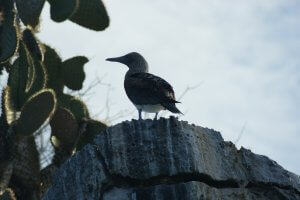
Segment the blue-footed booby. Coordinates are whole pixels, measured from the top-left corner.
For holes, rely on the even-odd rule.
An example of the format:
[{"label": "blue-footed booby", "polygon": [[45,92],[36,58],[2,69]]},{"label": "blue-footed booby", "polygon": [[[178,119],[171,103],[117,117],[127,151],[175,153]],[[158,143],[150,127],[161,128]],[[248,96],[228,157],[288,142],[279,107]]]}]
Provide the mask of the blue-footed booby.
[{"label": "blue-footed booby", "polygon": [[142,111],[152,113],[156,113],[155,118],[156,120],[159,111],[166,109],[174,113],[181,113],[181,111],[176,107],[175,103],[181,103],[176,101],[174,91],[172,87],[168,82],[163,79],[148,72],[148,64],[144,57],[138,53],[132,52],[120,57],[110,58],[105,59],[108,61],[115,62],[119,62],[128,66],[129,70],[127,72],[125,76],[124,85],[126,93],[128,97],[138,110],[139,119],[143,119],[141,115]]}]

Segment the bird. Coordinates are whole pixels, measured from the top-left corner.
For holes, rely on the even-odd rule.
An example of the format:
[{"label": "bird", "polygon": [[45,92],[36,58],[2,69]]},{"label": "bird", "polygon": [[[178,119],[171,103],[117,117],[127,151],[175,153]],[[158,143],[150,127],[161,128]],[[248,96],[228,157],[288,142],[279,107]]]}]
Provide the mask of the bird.
[{"label": "bird", "polygon": [[177,108],[175,104],[180,102],[176,100],[174,91],[172,86],[165,80],[153,74],[149,73],[149,69],[148,64],[144,57],[140,54],[136,52],[132,52],[120,57],[108,58],[107,57],[106,61],[123,63],[125,65],[129,68],[125,75],[124,84],[125,91],[129,99],[134,105],[138,111],[139,120],[143,119],[142,118],[142,112],[155,113],[154,119],[157,120],[158,112],[162,110],[167,110],[173,113],[177,113],[182,114],[182,112]]}]

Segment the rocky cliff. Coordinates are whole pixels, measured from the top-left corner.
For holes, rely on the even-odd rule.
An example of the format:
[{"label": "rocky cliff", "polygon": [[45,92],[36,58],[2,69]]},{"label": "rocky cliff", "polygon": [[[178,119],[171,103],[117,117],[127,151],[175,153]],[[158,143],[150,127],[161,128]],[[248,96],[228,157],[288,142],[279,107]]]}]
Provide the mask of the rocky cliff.
[{"label": "rocky cliff", "polygon": [[237,150],[233,143],[224,141],[220,133],[213,130],[189,124],[171,117],[167,119],[162,118],[156,121],[151,120],[124,122],[109,128],[97,136],[93,144],[87,146],[62,165],[54,177],[54,184],[44,196],[43,200],[68,199],[137,200],[197,200],[201,199],[228,200],[238,199],[255,200],[300,199],[300,177],[285,170],[274,161],[265,156],[255,154],[244,148]]}]

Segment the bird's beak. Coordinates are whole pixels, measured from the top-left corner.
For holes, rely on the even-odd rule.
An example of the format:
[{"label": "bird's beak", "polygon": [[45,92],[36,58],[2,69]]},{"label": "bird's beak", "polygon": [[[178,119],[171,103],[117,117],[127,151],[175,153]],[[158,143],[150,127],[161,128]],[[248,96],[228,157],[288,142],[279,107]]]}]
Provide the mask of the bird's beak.
[{"label": "bird's beak", "polygon": [[106,61],[114,62],[118,62],[123,63],[124,56],[123,58],[123,55],[122,57],[108,58],[107,57]]}]

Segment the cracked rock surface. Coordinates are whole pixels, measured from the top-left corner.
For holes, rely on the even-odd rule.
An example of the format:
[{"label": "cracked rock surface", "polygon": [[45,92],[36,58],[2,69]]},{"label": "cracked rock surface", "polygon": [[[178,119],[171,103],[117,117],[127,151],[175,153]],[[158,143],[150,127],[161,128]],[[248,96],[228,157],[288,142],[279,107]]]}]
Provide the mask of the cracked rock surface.
[{"label": "cracked rock surface", "polygon": [[156,121],[148,120],[140,121],[134,120],[130,122],[126,121],[109,128],[98,135],[94,141],[95,145],[88,145],[63,164],[54,177],[54,183],[44,197],[45,200],[60,199],[134,200],[197,200],[201,199],[226,200],[238,199],[255,200],[271,200],[300,199],[300,180],[299,176],[285,170],[274,161],[264,156],[255,154],[248,150],[243,148],[239,150],[230,142],[225,142],[220,133],[213,130],[189,124],[172,117],[168,119],[162,118]]}]

